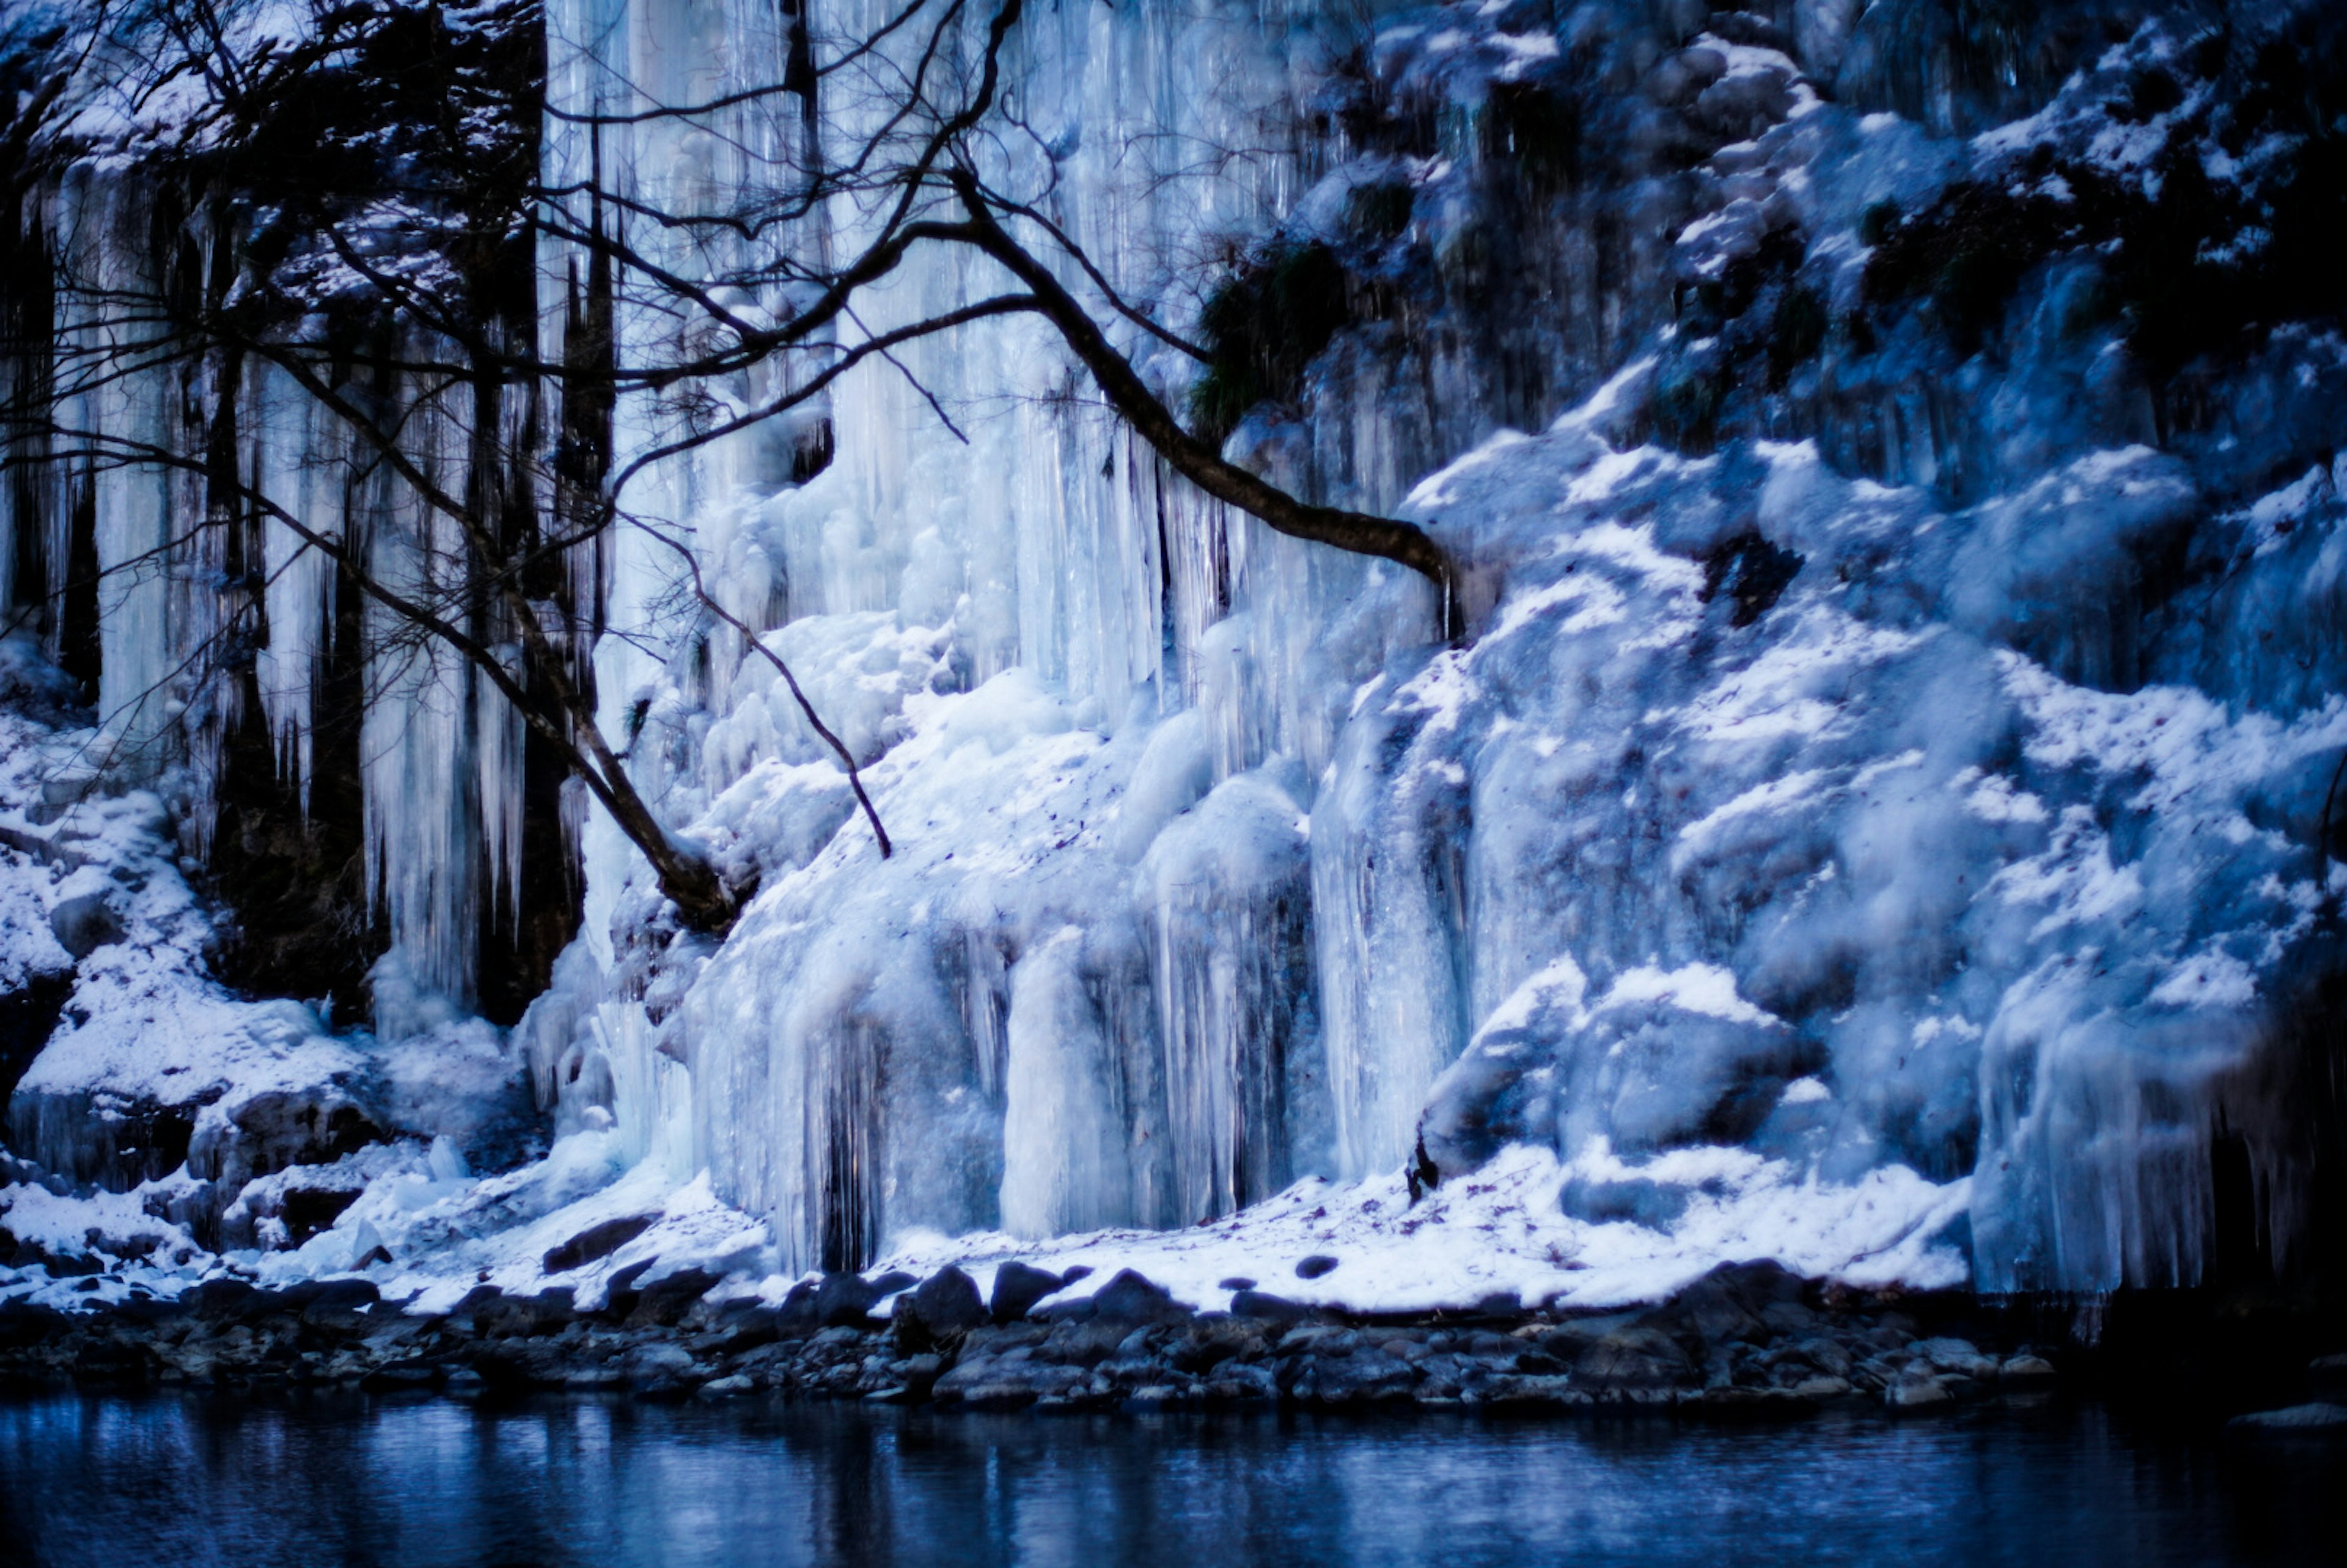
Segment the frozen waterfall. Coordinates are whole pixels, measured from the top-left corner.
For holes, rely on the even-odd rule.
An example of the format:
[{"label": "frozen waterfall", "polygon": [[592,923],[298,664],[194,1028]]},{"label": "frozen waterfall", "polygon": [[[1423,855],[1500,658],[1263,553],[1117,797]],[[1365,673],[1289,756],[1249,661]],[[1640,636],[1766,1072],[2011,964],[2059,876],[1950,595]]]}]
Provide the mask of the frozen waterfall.
[{"label": "frozen waterfall", "polygon": [[[1328,290],[1329,326],[1230,428],[1225,452],[1302,497],[1421,522],[1460,562],[1471,636],[1445,647],[1427,585],[1395,566],[1289,539],[1194,490],[1104,406],[1042,319],[999,314],[866,360],[793,415],[651,459],[692,423],[753,413],[820,357],[618,395],[610,438],[632,521],[569,563],[605,736],[661,817],[756,897],[722,940],[678,930],[638,849],[571,785],[559,825],[581,884],[579,933],[519,1028],[556,1125],[767,1221],[784,1270],[854,1267],[949,1236],[1194,1226],[1307,1178],[1450,1185],[1526,1143],[1554,1152],[1566,1215],[1773,1247],[1721,1219],[1747,1188],[1843,1216],[1895,1190],[1917,1218],[1872,1254],[1942,1260],[1987,1290],[2196,1282],[2243,1233],[2280,1263],[2308,1242],[2307,1141],[2339,1093],[2320,1048],[2339,950],[2347,347],[2333,331],[2275,322],[2161,382],[2132,341],[2097,211],[2157,208],[2167,159],[2251,201],[2281,152],[2222,128],[2248,94],[2169,7],[2096,5],[2024,67],[1908,46],[1913,4],[1373,5],[1149,1],[1026,6],[979,173],[1051,224],[1159,329],[1196,339],[1234,309],[1274,334],[1294,276]],[[887,0],[547,0],[542,169],[549,190],[600,189],[643,264],[610,288],[616,361],[654,364],[692,348],[650,276],[719,277],[772,250],[849,255],[881,219],[848,194],[794,209],[791,179],[884,133],[907,74],[974,70],[991,9],[958,12],[936,60]],[[257,702],[278,768],[307,787],[340,632],[333,570],[281,518],[233,534],[179,528],[212,504],[198,477],[91,458],[0,491],[0,559],[19,603],[67,593],[83,555],[112,569],[99,604],[101,765],[169,798],[193,867],[206,853],[220,753]],[[367,897],[386,944],[377,1032],[479,995],[486,928],[511,917],[527,879],[524,727],[474,669],[384,620],[367,610],[360,763]],[[60,423],[157,450],[210,443],[390,584],[446,589],[464,545],[272,369],[138,374],[66,395]],[[90,159],[36,196],[62,267],[203,270],[249,237],[192,217],[160,248],[151,190]],[[562,415],[532,394],[398,384],[414,461],[451,489],[552,507],[495,456],[553,445]],[[967,247],[927,244],[856,300],[834,352],[996,293],[1005,274]],[[1927,266],[1956,220],[2070,248],[2006,266],[1992,311]],[[541,236],[532,333],[548,362],[589,329],[589,257]],[[1146,383],[1181,409],[1207,373],[1173,344],[1101,309]],[[854,754],[896,845],[886,860],[770,652]],[[250,685],[205,678],[190,653],[241,616],[261,630]],[[725,303],[741,321],[786,321],[806,300],[784,282]],[[694,228],[646,216],[754,209],[788,217]],[[2153,70],[2182,83],[2157,113],[2127,95]]]}]

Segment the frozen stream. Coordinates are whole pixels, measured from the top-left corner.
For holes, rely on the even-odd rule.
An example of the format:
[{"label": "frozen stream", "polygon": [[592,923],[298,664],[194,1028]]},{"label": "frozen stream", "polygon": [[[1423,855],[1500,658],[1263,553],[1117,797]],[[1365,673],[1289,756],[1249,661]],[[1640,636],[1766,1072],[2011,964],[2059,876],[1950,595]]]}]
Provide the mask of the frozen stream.
[{"label": "frozen stream", "polygon": [[1760,1430],[1631,1422],[1522,1424],[1431,1420],[955,1419],[794,1407],[712,1409],[558,1399],[507,1405],[67,1397],[0,1402],[0,1539],[12,1563],[455,1564],[1081,1563],[1903,1563],[2313,1562],[2347,1520],[2347,1454],[2338,1446],[2234,1446],[2139,1428],[2097,1409],[2062,1405],[1901,1425],[1865,1416]]}]

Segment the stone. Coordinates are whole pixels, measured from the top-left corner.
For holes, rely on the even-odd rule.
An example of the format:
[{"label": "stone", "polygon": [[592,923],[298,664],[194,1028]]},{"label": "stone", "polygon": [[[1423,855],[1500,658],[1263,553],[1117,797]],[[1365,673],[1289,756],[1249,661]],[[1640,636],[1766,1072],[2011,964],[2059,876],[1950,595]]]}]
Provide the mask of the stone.
[{"label": "stone", "polygon": [[1630,1326],[1640,1314],[1633,1312],[1619,1312],[1591,1317],[1572,1318],[1537,1333],[1538,1341],[1549,1353],[1569,1363],[1591,1345],[1611,1334]]},{"label": "stone", "polygon": [[12,1301],[0,1304],[0,1348],[19,1348],[42,1343],[64,1331],[73,1321],[67,1314],[51,1307]]},{"label": "stone", "polygon": [[1496,1410],[1518,1410],[1553,1409],[1590,1402],[1587,1394],[1575,1388],[1568,1376],[1502,1374],[1486,1378],[1476,1389],[1477,1403]]},{"label": "stone", "polygon": [[2227,1423],[2227,1430],[2255,1434],[2302,1434],[2347,1437],[2347,1406],[2318,1402],[2237,1416]]},{"label": "stone", "polygon": [[750,1394],[754,1391],[754,1384],[749,1377],[738,1373],[714,1378],[701,1385],[697,1391],[698,1397],[707,1399],[729,1398]]},{"label": "stone", "polygon": [[1885,1390],[1885,1405],[1893,1411],[1913,1411],[1953,1403],[1956,1394],[1945,1378],[1911,1368],[1891,1381]]},{"label": "stone", "polygon": [[1769,1331],[1755,1308],[1759,1304],[1748,1302],[1731,1266],[1724,1265],[1686,1286],[1678,1296],[1638,1320],[1645,1327],[1673,1335],[1689,1335],[1707,1345],[1731,1340],[1764,1341]]},{"label": "stone", "polygon": [[1849,1377],[1857,1361],[1848,1348],[1834,1338],[1822,1335],[1815,1335],[1798,1340],[1792,1349],[1822,1374],[1841,1378]]},{"label": "stone", "polygon": [[499,1295],[482,1301],[474,1307],[471,1316],[477,1332],[486,1337],[523,1337],[553,1334],[567,1327],[575,1317],[571,1290],[549,1290],[534,1296]]},{"label": "stone", "polygon": [[1038,1302],[1063,1287],[1067,1281],[1060,1275],[1014,1260],[1000,1265],[994,1276],[989,1306],[992,1317],[999,1323],[1009,1323],[1026,1317]]},{"label": "stone", "polygon": [[958,1404],[969,1409],[1009,1409],[1021,1407],[1047,1395],[1064,1395],[1085,1381],[1083,1370],[1030,1360],[1007,1365],[999,1358],[981,1357],[964,1361],[937,1379],[932,1395],[940,1404]]},{"label": "stone", "polygon": [[899,1368],[907,1392],[916,1399],[927,1398],[944,1369],[944,1362],[940,1357],[929,1353],[910,1357]]},{"label": "stone", "polygon": [[184,1295],[181,1299],[202,1319],[218,1320],[240,1316],[244,1307],[258,1292],[249,1282],[231,1277],[220,1277],[203,1281]]},{"label": "stone", "polygon": [[559,1384],[567,1369],[561,1349],[549,1339],[516,1337],[491,1341],[477,1347],[471,1354],[471,1365],[489,1382],[502,1386]]},{"label": "stone", "polygon": [[1202,1389],[1202,1398],[1209,1404],[1235,1404],[1262,1401],[1276,1397],[1277,1389],[1269,1370],[1262,1366],[1225,1366]]},{"label": "stone", "polygon": [[877,1284],[852,1272],[826,1273],[817,1286],[814,1299],[815,1319],[824,1327],[860,1327],[867,1321],[871,1309],[887,1292],[879,1288]]},{"label": "stone", "polygon": [[1217,1287],[1225,1290],[1236,1291],[1254,1289],[1258,1282],[1253,1277],[1235,1276],[1219,1280]]},{"label": "stone", "polygon": [[1983,1380],[1993,1380],[1998,1373],[1998,1364],[1994,1358],[1983,1355],[1970,1342],[1961,1338],[1942,1337],[1919,1340],[1910,1348],[1911,1353],[1925,1358],[1936,1371]]},{"label": "stone", "polygon": [[1192,1316],[1190,1309],[1173,1300],[1168,1291],[1132,1269],[1122,1270],[1091,1298],[1094,1317],[1102,1321],[1140,1325],[1184,1321]]},{"label": "stone", "polygon": [[1284,1357],[1327,1357],[1350,1355],[1363,1341],[1358,1331],[1338,1325],[1324,1324],[1296,1329],[1283,1336],[1279,1343],[1279,1354]]},{"label": "stone", "polygon": [[548,1250],[542,1258],[542,1266],[548,1274],[566,1272],[607,1256],[648,1230],[661,1217],[656,1214],[645,1214],[606,1220],[591,1226]]},{"label": "stone", "polygon": [[1267,1348],[1268,1337],[1265,1325],[1259,1320],[1238,1317],[1196,1318],[1170,1353],[1171,1363],[1180,1371],[1202,1376],[1234,1358],[1255,1355]]},{"label": "stone", "polygon": [[641,1288],[635,1307],[626,1319],[630,1327],[675,1327],[696,1302],[719,1282],[718,1275],[702,1268],[687,1268],[652,1281]]},{"label": "stone", "polygon": [[631,1315],[641,1296],[635,1283],[651,1269],[655,1260],[644,1259],[618,1270],[607,1281],[601,1315],[611,1322],[623,1322]]},{"label": "stone", "polygon": [[[727,1354],[735,1354],[775,1342],[782,1336],[780,1309],[769,1307],[753,1296],[728,1300],[708,1315],[709,1337],[714,1348]],[[705,1300],[701,1310],[707,1311]]]},{"label": "stone", "polygon": [[1613,1390],[1659,1389],[1684,1387],[1696,1381],[1696,1369],[1674,1337],[1642,1322],[1592,1341],[1574,1359],[1573,1375],[1578,1384],[1587,1389]]},{"label": "stone", "polygon": [[2041,1384],[2054,1380],[2057,1376],[2057,1370],[2052,1363],[2040,1356],[2030,1354],[2019,1354],[2008,1358],[1996,1368],[1996,1380],[2008,1386]]},{"label": "stone", "polygon": [[1266,1293],[1249,1288],[1239,1291],[1231,1301],[1230,1311],[1234,1317],[1248,1318],[1274,1324],[1293,1324],[1304,1321],[1311,1316],[1311,1309],[1300,1304]]},{"label": "stone", "polygon": [[681,1346],[657,1342],[638,1347],[624,1357],[624,1368],[629,1377],[639,1385],[682,1378],[693,1370],[695,1364],[691,1354]]},{"label": "stone", "polygon": [[1709,1419],[1738,1421],[1788,1419],[1814,1414],[1817,1407],[1813,1399],[1794,1390],[1728,1387],[1707,1389],[1691,1397],[1679,1407]]},{"label": "stone", "polygon": [[[477,1317],[486,1309],[493,1315],[499,1309],[496,1305],[503,1300],[505,1293],[497,1286],[482,1284],[475,1286],[449,1308],[446,1317],[447,1322],[478,1332]],[[251,1309],[247,1307],[248,1319]]]},{"label": "stone", "polygon": [[1296,1385],[1299,1399],[1331,1406],[1380,1403],[1409,1399],[1421,1374],[1416,1366],[1366,1348],[1343,1358],[1317,1358]]},{"label": "stone", "polygon": [[1054,1326],[1038,1353],[1053,1362],[1092,1368],[1112,1355],[1125,1334],[1124,1326],[1075,1319]]},{"label": "stone", "polygon": [[912,1290],[897,1296],[896,1315],[899,1341],[911,1349],[926,1348],[987,1321],[990,1316],[972,1279],[958,1267],[948,1266]]},{"label": "stone", "polygon": [[777,1338],[790,1340],[805,1339],[817,1333],[823,1327],[816,1307],[819,1286],[815,1281],[801,1280],[793,1286],[778,1307],[774,1309],[773,1319]]},{"label": "stone", "polygon": [[560,1386],[568,1389],[588,1391],[616,1389],[625,1386],[628,1379],[625,1370],[620,1366],[608,1365],[572,1368],[561,1377]]},{"label": "stone", "polygon": [[1331,1272],[1339,1266],[1340,1260],[1330,1255],[1313,1255],[1301,1259],[1295,1266],[1294,1272],[1297,1277],[1307,1280],[1318,1278]]},{"label": "stone", "polygon": [[59,901],[50,911],[50,924],[57,942],[76,961],[87,958],[97,948],[120,940],[125,930],[102,893],[90,893]]}]

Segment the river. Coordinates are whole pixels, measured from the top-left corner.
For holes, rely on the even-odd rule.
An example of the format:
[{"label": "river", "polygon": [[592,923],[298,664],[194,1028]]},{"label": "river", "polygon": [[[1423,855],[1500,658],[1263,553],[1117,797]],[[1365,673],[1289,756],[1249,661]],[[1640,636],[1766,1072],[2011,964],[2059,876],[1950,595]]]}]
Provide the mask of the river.
[{"label": "river", "polygon": [[1390,1419],[1264,1415],[1044,1418],[759,1404],[670,1406],[557,1397],[498,1403],[293,1394],[0,1397],[0,1553],[11,1565],[189,1568],[198,1564],[581,1565],[611,1568],[814,1563],[1143,1565],[1618,1563],[2177,1563],[2334,1561],[2347,1519],[2347,1444],[2240,1442],[2057,1400],[1896,1422],[1864,1412],[1754,1429],[1653,1419],[1504,1421],[1416,1414]]}]

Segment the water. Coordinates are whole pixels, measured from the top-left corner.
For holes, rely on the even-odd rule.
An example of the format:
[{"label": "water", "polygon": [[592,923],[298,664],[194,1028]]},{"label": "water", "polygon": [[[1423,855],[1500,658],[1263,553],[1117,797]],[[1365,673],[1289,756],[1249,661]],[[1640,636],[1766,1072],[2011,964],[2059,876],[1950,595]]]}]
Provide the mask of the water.
[{"label": "water", "polygon": [[1896,1424],[1865,1414],[1773,1428],[1711,1428],[1663,1421],[968,1417],[836,1408],[667,1407],[553,1398],[506,1404],[65,1395],[0,1402],[0,1556],[21,1564],[502,1564],[896,1563],[1242,1564],[1886,1563],[2192,1563],[2330,1561],[2347,1515],[2347,1450],[2337,1444],[2239,1444],[2135,1425],[2105,1410],[2058,1404]]}]

